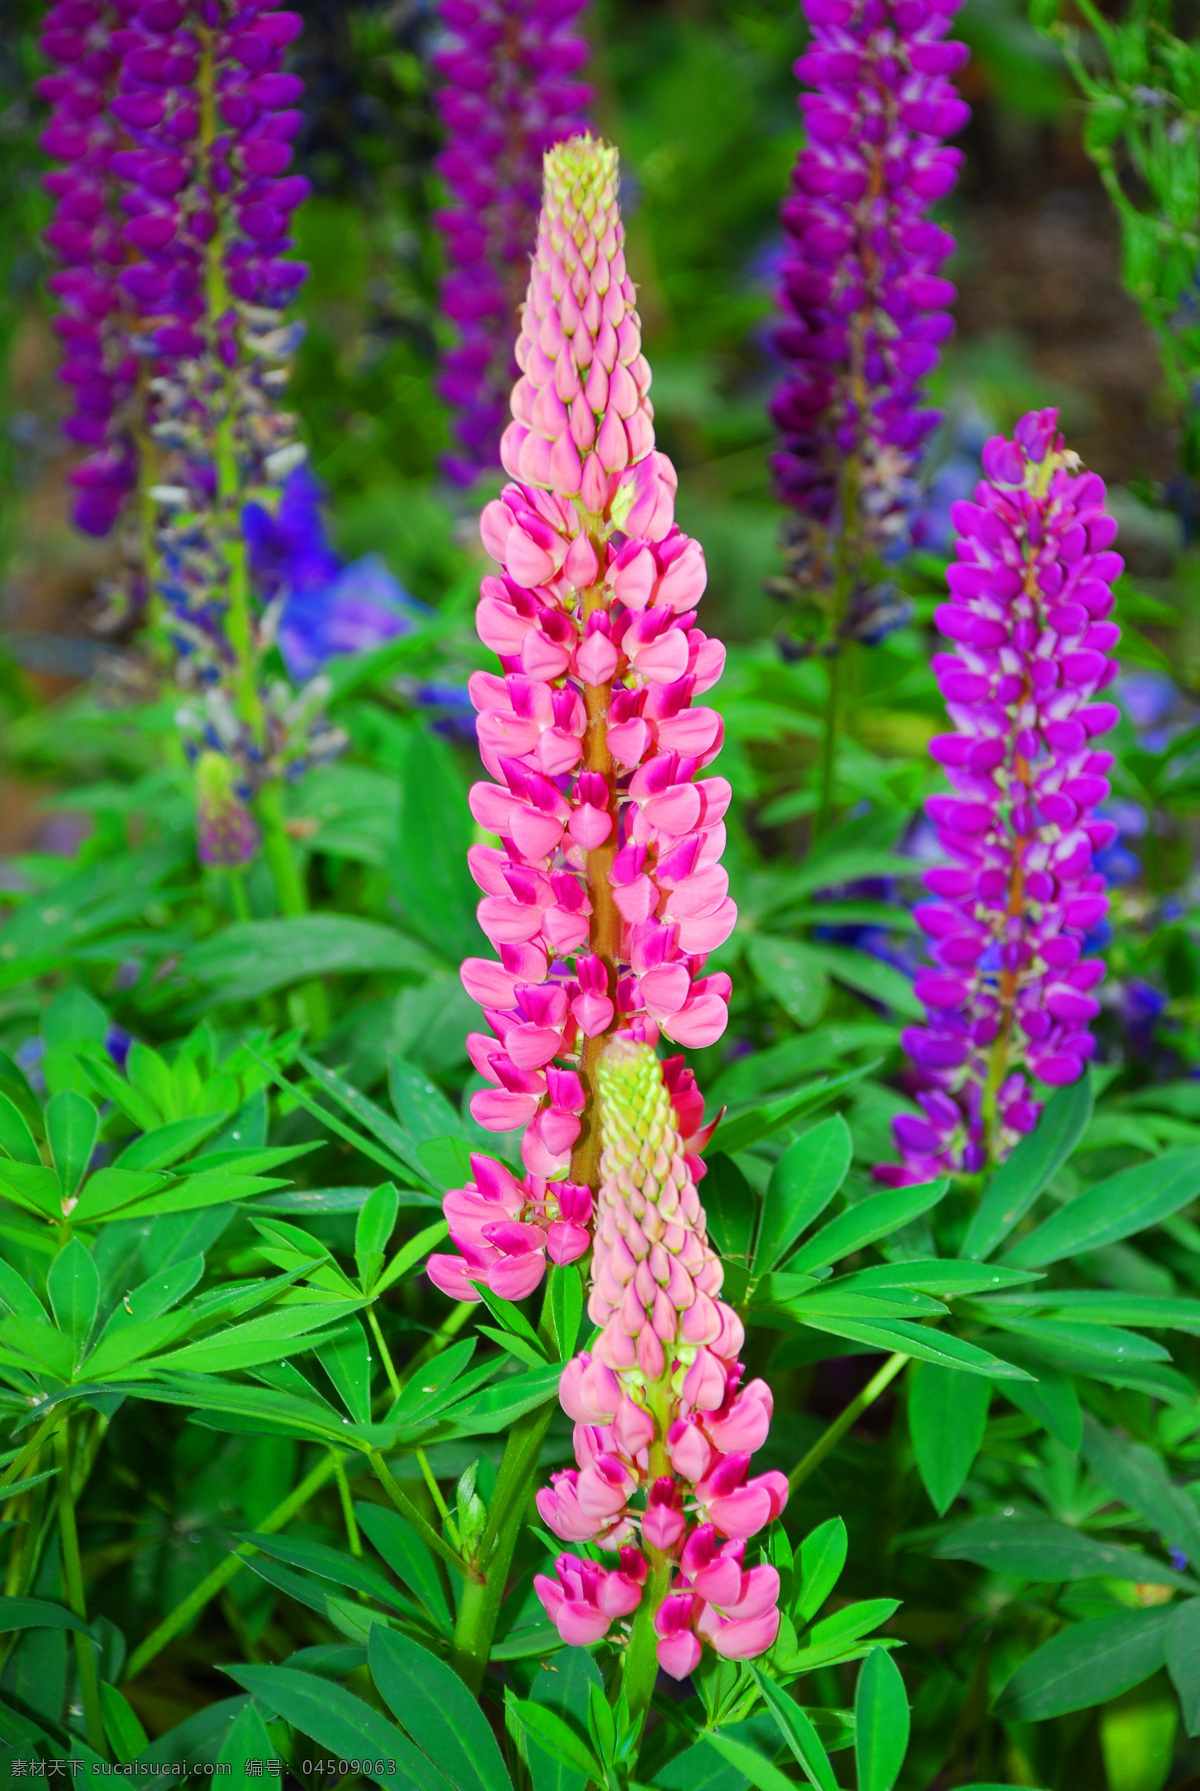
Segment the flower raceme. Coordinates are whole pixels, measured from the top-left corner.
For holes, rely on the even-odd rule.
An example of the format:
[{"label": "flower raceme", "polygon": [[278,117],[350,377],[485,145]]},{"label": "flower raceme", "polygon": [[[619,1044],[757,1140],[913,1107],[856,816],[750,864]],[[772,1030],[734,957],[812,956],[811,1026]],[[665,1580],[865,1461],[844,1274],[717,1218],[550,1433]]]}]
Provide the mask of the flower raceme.
[{"label": "flower raceme", "polygon": [[[789,543],[799,584],[830,585],[847,551],[892,557],[903,546],[916,490],[912,474],[939,414],[925,403],[920,383],[937,364],[938,346],[953,328],[947,309],[955,290],[938,272],[954,241],[925,214],[953,186],[962,157],[942,141],[962,128],[969,114],[948,77],[967,60],[965,45],[944,41],[960,0],[803,0],[813,39],[795,70],[813,89],[800,97],[808,141],[798,157],[782,216],[787,244],[780,297],[789,318],[775,331],[774,342],[789,369],[771,408],[783,440],[773,463],[780,496],[798,513]],[[857,632],[871,628],[864,612]]]},{"label": "flower raceme", "polygon": [[957,557],[947,573],[951,596],[935,619],[956,648],[932,661],[955,731],[935,738],[930,750],[946,771],[953,794],[932,796],[926,806],[949,862],[924,875],[933,899],[915,910],[934,962],[914,984],[928,1018],[902,1035],[920,1080],[922,1116],[901,1115],[894,1128],[905,1162],[875,1171],[888,1182],[923,1181],[951,1169],[974,1173],[1002,1159],[1040,1113],[1027,1077],[1056,1086],[1076,1081],[1095,1048],[1088,1026],[1100,1007],[1092,993],[1105,973],[1101,959],[1083,956],[1087,935],[1106,915],[1105,881],[1092,861],[1116,836],[1116,826],[1095,813],[1108,794],[1112,755],[1095,744],[1119,719],[1118,709],[1101,695],[1117,675],[1112,583],[1122,570],[1103,483],[1064,448],[1053,409],[1025,415],[1010,441],[998,436],[987,443],[974,500],[953,505]]},{"label": "flower raceme", "polygon": [[[615,151],[583,135],[547,152],[544,202],[517,351],[521,371],[501,452],[512,482],[482,513],[481,535],[501,571],[483,579],[477,629],[502,669],[471,678],[481,756],[489,777],[471,790],[471,814],[500,844],[472,846],[469,867],[483,894],[477,913],[499,959],[469,958],[461,970],[465,988],[483,1009],[488,1031],[470,1035],[469,1055],[486,1085],[471,1098],[478,1123],[497,1132],[523,1127],[524,1199],[518,1213],[511,1189],[488,1224],[552,1225],[562,1179],[595,1190],[598,1143],[591,1107],[593,1071],[605,1038],[618,1026],[697,1048],[714,1042],[726,1026],[730,983],[725,973],[704,975],[705,956],[727,938],[737,917],[721,862],[730,789],[724,777],[701,775],[722,744],[720,715],[696,701],[721,675],[725,650],[695,625],[706,574],[701,548],[674,525],[674,469],[654,448],[649,374],[623,252]],[[680,1122],[694,1152],[703,1146],[702,1103],[680,1059],[669,1070]],[[434,1279],[463,1298],[454,1257],[431,1262]],[[495,1185],[475,1181],[465,1196],[495,1203]],[[479,1234],[471,1248],[501,1248],[500,1237]],[[584,1203],[570,1194],[572,1223]]]},{"label": "flower raceme", "polygon": [[750,1458],[766,1439],[773,1407],[771,1391],[761,1379],[742,1386],[742,1323],[720,1296],[723,1267],[707,1239],[704,1216],[669,1088],[654,1050],[628,1033],[615,1035],[597,1065],[602,1142],[589,1313],[599,1332],[593,1351],[579,1355],[564,1369],[559,1399],[574,1423],[575,1468],[556,1473],[536,1497],[540,1518],[561,1538],[619,1552],[619,1567],[609,1570],[564,1554],[556,1564],[557,1578],[536,1576],[537,1593],[566,1642],[594,1641],[640,1606],[645,1585],[658,1662],[671,1675],[683,1679],[699,1663],[703,1641],[729,1659],[758,1655],[772,1644],[778,1629],[778,1575],[771,1565],[744,1567],[746,1541],[778,1515],[787,1499],[786,1477],[777,1470],[750,1477]]}]

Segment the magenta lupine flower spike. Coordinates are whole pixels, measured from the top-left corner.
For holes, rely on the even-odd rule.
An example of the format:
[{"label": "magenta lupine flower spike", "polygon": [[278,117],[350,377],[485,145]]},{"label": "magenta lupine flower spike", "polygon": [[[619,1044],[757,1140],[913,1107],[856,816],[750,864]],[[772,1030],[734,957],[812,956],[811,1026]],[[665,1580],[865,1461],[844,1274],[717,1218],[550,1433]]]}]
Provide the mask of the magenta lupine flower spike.
[{"label": "magenta lupine flower spike", "polygon": [[574,27],[585,0],[439,0],[439,16],[453,37],[432,59],[447,83],[435,96],[448,141],[435,163],[455,202],[437,214],[449,265],[441,287],[442,310],[457,326],[458,340],[445,356],[439,388],[456,412],[455,429],[462,451],[446,459],[446,470],[462,484],[499,463],[498,444],[516,371],[512,351],[515,321],[525,286],[540,204],[543,152],[584,127],[591,88],[572,78],[587,60],[589,47]]},{"label": "magenta lupine flower spike", "polygon": [[962,157],[942,141],[962,128],[969,114],[948,78],[967,58],[965,45],[943,41],[961,0],[803,0],[813,40],[795,70],[814,90],[800,95],[808,142],[799,154],[782,217],[787,243],[779,298],[790,319],[775,331],[774,343],[790,368],[771,407],[783,440],[773,462],[779,494],[797,513],[785,536],[794,592],[830,593],[850,576],[841,614],[832,617],[835,635],[870,635],[877,619],[862,580],[873,560],[894,559],[906,544],[908,516],[916,496],[914,473],[924,444],[940,415],[923,401],[922,382],[937,362],[939,344],[953,328],[947,309],[955,290],[938,272],[954,241],[927,218],[929,207],[952,188]]},{"label": "magenta lupine flower spike", "polygon": [[537,1497],[538,1514],[557,1536],[619,1552],[620,1567],[608,1570],[565,1554],[556,1563],[557,1578],[536,1576],[538,1595],[566,1643],[594,1642],[650,1599],[644,1632],[665,1672],[682,1679],[700,1662],[703,1641],[727,1659],[754,1657],[771,1646],[779,1629],[778,1576],[773,1566],[744,1567],[746,1541],[779,1515],[787,1499],[787,1478],[777,1470],[749,1477],[750,1458],[767,1437],[773,1404],[770,1388],[760,1379],[741,1386],[742,1322],[720,1296],[723,1267],[708,1241],[694,1177],[662,1066],[651,1047],[626,1033],[608,1042],[598,1067],[602,1143],[589,1315],[600,1332],[593,1351],[576,1357],[563,1372],[560,1401],[574,1423],[575,1468],[556,1473]]},{"label": "magenta lupine flower spike", "polygon": [[108,109],[121,61],[114,37],[122,23],[121,8],[104,0],[61,0],[47,13],[39,47],[57,69],[37,82],[37,93],[51,105],[51,119],[40,140],[44,152],[58,164],[43,179],[56,204],[44,237],[62,265],[47,280],[61,307],[53,325],[66,350],[59,377],[73,390],[72,410],[62,425],[67,438],[87,451],[70,476],[76,491],[72,514],[77,527],[96,536],[110,532],[138,475],[129,407],[138,383],[138,362],[125,337],[118,277],[128,256],[118,204],[120,185],[109,164],[121,141],[120,127]]},{"label": "magenta lupine flower spike", "polygon": [[1088,936],[1108,911],[1104,880],[1093,868],[1093,854],[1112,842],[1117,828],[1095,812],[1108,795],[1112,755],[1095,741],[1117,723],[1119,711],[1101,695],[1118,673],[1112,587],[1124,564],[1112,548],[1118,526],[1105,507],[1105,487],[1063,446],[1054,409],[1025,415],[1011,441],[996,436],[986,444],[976,500],[953,505],[957,560],[947,570],[952,599],[937,611],[938,626],[956,647],[932,662],[956,732],[934,738],[930,750],[944,768],[955,793],[930,797],[926,809],[950,862],[927,871],[925,884],[936,899],[916,908],[934,962],[914,984],[928,1018],[902,1035],[921,1082],[924,1117],[902,1116],[894,1124],[904,1163],[875,1171],[888,1182],[922,1182],[948,1170],[973,1173],[997,1162],[1036,1124],[1039,1108],[1027,1078],[1058,1086],[1076,1081],[1095,1048],[1088,1024],[1100,1009],[1092,992],[1105,973],[1101,959],[1083,956]]},{"label": "magenta lupine flower spike", "polygon": [[[584,135],[547,153],[545,198],[517,353],[522,369],[501,451],[514,481],[482,513],[482,539],[502,570],[484,579],[476,623],[503,670],[471,677],[481,756],[491,778],[471,790],[471,813],[501,844],[470,848],[471,871],[484,894],[477,913],[500,958],[467,960],[463,984],[483,1008],[489,1031],[468,1039],[472,1061],[488,1086],[471,1098],[477,1122],[499,1132],[523,1126],[524,1183],[508,1185],[487,1169],[445,1204],[459,1257],[433,1257],[430,1274],[454,1298],[474,1298],[471,1280],[513,1279],[513,1257],[532,1256],[520,1272],[526,1292],[541,1278],[546,1250],[560,1263],[583,1253],[598,1159],[592,1076],[605,1039],[618,1026],[690,1046],[710,1045],[726,1028],[729,976],[704,973],[705,956],[728,937],[737,915],[720,862],[730,787],[724,778],[699,776],[722,744],[720,715],[693,702],[720,677],[725,651],[694,624],[706,576],[701,548],[673,523],[674,471],[654,446],[649,384],[617,207],[617,152]],[[695,1151],[702,1147],[702,1105],[689,1072],[676,1059],[668,1070],[681,1124]]]}]

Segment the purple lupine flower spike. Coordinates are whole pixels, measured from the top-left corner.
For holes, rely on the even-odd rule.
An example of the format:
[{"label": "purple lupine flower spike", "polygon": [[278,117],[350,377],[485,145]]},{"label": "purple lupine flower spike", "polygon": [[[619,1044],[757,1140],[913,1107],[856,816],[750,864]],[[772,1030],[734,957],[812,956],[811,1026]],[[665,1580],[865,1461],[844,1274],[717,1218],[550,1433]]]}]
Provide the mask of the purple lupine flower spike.
[{"label": "purple lupine flower spike", "polygon": [[1054,409],[1025,415],[1011,440],[996,436],[986,443],[976,500],[953,505],[957,558],[947,573],[952,599],[937,610],[938,626],[956,648],[932,663],[955,731],[934,738],[929,749],[945,769],[954,793],[931,796],[925,806],[949,861],[924,874],[933,899],[915,910],[934,963],[915,980],[927,1022],[904,1031],[903,1042],[917,1073],[923,1117],[901,1115],[893,1126],[904,1163],[877,1168],[877,1177],[893,1184],[922,1182],[945,1172],[976,1173],[1001,1161],[1041,1111],[1029,1079],[1060,1086],[1077,1080],[1095,1049],[1088,1025],[1100,1009],[1092,991],[1105,974],[1102,960],[1084,956],[1089,934],[1104,918],[1109,903],[1093,858],[1116,838],[1116,825],[1095,813],[1108,796],[1112,755],[1095,744],[1120,719],[1117,706],[1101,697],[1118,673],[1112,583],[1123,568],[1103,483],[1063,447]]},{"label": "purple lupine flower spike", "polygon": [[445,81],[436,98],[448,140],[436,164],[455,202],[437,214],[449,265],[441,290],[442,310],[456,325],[458,340],[444,358],[439,390],[455,411],[459,451],[445,459],[445,469],[458,483],[469,484],[480,471],[500,466],[499,439],[509,419],[509,395],[518,371],[512,354],[519,306],[524,297],[541,204],[543,152],[586,127],[591,88],[572,78],[588,59],[588,44],[573,28],[586,0],[439,0],[439,14],[452,39],[434,55],[435,66]]},{"label": "purple lupine flower spike", "polygon": [[938,345],[954,327],[946,309],[956,294],[938,272],[954,241],[925,214],[954,184],[962,155],[942,145],[970,116],[949,79],[968,57],[964,45],[943,40],[961,0],[803,0],[813,40],[795,70],[814,89],[799,98],[807,134],[781,214],[787,241],[780,300],[789,319],[775,331],[775,346],[790,368],[770,408],[783,438],[773,464],[779,494],[795,513],[785,530],[789,577],[772,585],[778,595],[807,599],[806,631],[840,637],[879,638],[875,612],[883,606],[903,615],[887,590],[873,603],[867,594],[886,563],[904,550],[920,453],[940,414],[924,402],[921,385],[938,360]]},{"label": "purple lupine flower spike", "polygon": [[109,162],[120,141],[120,130],[107,108],[120,64],[114,35],[122,23],[120,7],[109,0],[61,0],[47,13],[39,46],[56,70],[38,81],[36,92],[51,105],[51,119],[40,140],[44,152],[58,163],[43,179],[56,204],[45,238],[61,265],[47,280],[61,307],[53,325],[66,350],[59,375],[73,390],[72,410],[62,425],[68,440],[87,450],[70,475],[76,491],[72,514],[77,527],[99,537],[110,532],[138,475],[128,408],[137,386],[138,364],[122,335],[122,303],[117,278],[127,257],[117,205],[119,187]]}]

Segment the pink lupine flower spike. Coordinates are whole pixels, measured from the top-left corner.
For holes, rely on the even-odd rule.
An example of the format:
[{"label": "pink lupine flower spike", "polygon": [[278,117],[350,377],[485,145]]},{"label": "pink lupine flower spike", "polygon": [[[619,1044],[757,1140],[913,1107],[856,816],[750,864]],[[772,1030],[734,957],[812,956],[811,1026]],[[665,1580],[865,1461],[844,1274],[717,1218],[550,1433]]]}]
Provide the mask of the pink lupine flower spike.
[{"label": "pink lupine flower spike", "polygon": [[[500,843],[472,846],[469,865],[482,893],[478,919],[499,957],[467,959],[461,977],[487,1023],[467,1044],[484,1085],[470,1102],[477,1122],[498,1133],[523,1127],[523,1181],[500,1190],[490,1170],[445,1202],[452,1240],[462,1255],[432,1257],[428,1272],[454,1298],[470,1298],[472,1280],[532,1291],[550,1258],[571,1261],[598,1183],[599,1136],[594,1119],[595,1071],[606,1040],[618,1026],[649,1042],[710,1045],[726,1028],[730,982],[725,973],[705,974],[705,957],[730,935],[736,916],[721,858],[730,788],[724,777],[702,775],[722,744],[721,717],[696,701],[721,675],[725,650],[696,626],[695,608],[707,581],[702,550],[674,522],[675,471],[654,446],[650,385],[617,204],[617,152],[585,134],[546,154],[544,201],[517,350],[520,372],[500,453],[512,481],[483,512],[480,532],[499,569],[483,579],[476,625],[501,668],[472,676],[481,758],[489,777],[470,792],[473,818]],[[674,1060],[670,1086],[692,1149],[699,1149],[702,1109],[690,1073]]]}]

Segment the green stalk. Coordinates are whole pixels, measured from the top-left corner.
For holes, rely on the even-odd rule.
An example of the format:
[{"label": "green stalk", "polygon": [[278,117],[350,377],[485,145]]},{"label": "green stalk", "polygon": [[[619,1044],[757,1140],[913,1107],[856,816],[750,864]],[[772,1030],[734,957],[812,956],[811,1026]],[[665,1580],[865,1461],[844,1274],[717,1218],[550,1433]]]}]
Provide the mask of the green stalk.
[{"label": "green stalk", "polygon": [[823,724],[818,780],[818,799],[811,836],[815,842],[828,830],[834,815],[836,791],[836,765],[840,715],[840,700],[844,649],[826,661],[828,683]]},{"label": "green stalk", "polygon": [[[291,839],[287,834],[281,785],[276,779],[263,783],[254,800],[254,810],[262,833],[263,850],[272,878],[280,911],[285,917],[304,916],[309,910],[307,892]],[[320,979],[311,979],[298,986],[297,992],[312,1039],[320,1038],[328,1031],[330,1020],[326,992]]]},{"label": "green stalk", "polygon": [[463,1560],[433,1527],[404,1492],[390,1471],[380,1451],[371,1449],[366,1456],[381,1485],[402,1517],[416,1530],[428,1548],[440,1556],[460,1575],[466,1572]]},{"label": "green stalk", "polygon": [[334,1471],[351,1553],[356,1559],[361,1559],[363,1554],[361,1539],[343,1459],[335,1451],[331,1451],[334,1457]]},{"label": "green stalk", "polygon": [[905,1353],[894,1353],[872,1379],[827,1428],[794,1468],[788,1478],[789,1494],[793,1493],[815,1470],[867,1408],[879,1397],[910,1359]]},{"label": "green stalk", "polygon": [[[55,1440],[59,1464],[57,1483],[58,1516],[65,1587],[70,1610],[84,1623],[88,1622],[72,1487],[69,1418],[57,1433]],[[96,1658],[91,1637],[75,1631],[74,1642],[78,1674],[86,1723],[92,1747],[105,1761],[110,1757],[104,1728]]]},{"label": "green stalk", "polygon": [[476,1568],[464,1585],[455,1627],[450,1662],[474,1697],[480,1693],[511,1565],[545,1437],[554,1409],[553,1400],[518,1419],[510,1430],[489,1511],[488,1523],[479,1546]]}]

